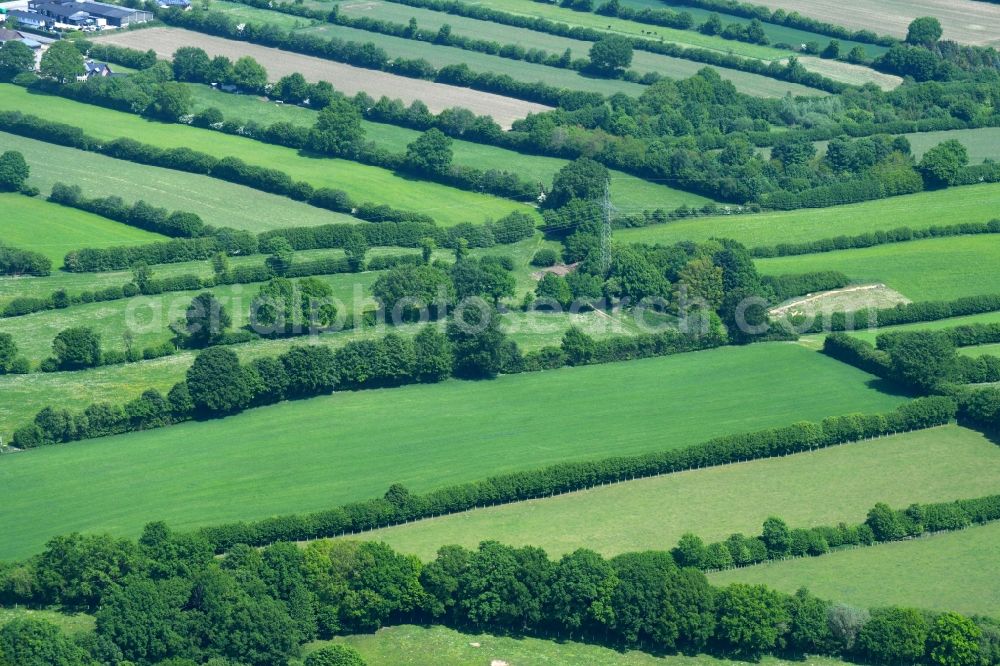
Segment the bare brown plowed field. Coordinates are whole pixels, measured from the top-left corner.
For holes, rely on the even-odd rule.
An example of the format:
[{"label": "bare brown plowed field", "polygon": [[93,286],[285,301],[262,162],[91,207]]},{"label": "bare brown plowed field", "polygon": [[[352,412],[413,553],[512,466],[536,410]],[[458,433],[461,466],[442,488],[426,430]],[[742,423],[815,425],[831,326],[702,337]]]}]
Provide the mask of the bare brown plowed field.
[{"label": "bare brown plowed field", "polygon": [[223,55],[233,59],[248,55],[260,62],[267,70],[271,81],[298,71],[309,81],[326,80],[336,89],[350,96],[362,90],[377,99],[382,96],[401,99],[407,103],[420,99],[435,113],[457,106],[466,108],[479,115],[489,115],[506,130],[514,120],[527,116],[529,112],[542,112],[551,108],[543,105],[465,88],[398,76],[384,72],[356,67],[327,60],[175,28],[152,28],[138,31],[122,32],[100,37],[99,41],[142,50],[153,49],[160,58],[170,58],[176,49],[183,46],[194,46],[204,49],[210,56]]},{"label": "bare brown plowed field", "polygon": [[1000,5],[972,0],[764,0],[760,4],[789,11],[796,11],[806,16],[855,29],[866,29],[878,33],[904,37],[910,22],[916,17],[933,16],[939,19],[943,28],[943,39],[976,45],[1000,45]]}]

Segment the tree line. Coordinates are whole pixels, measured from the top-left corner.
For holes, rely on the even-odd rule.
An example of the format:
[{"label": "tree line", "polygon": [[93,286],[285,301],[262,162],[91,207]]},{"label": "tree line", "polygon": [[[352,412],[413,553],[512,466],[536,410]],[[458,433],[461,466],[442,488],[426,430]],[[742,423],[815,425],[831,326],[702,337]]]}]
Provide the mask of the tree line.
[{"label": "tree line", "polygon": [[1000,293],[975,296],[963,297],[948,301],[927,301],[908,303],[882,308],[867,308],[850,312],[835,312],[815,317],[811,319],[806,317],[790,317],[787,322],[795,327],[801,334],[837,331],[846,331],[913,323],[934,321],[1000,310]]},{"label": "tree line", "polygon": [[[550,638],[563,637],[622,648],[639,648],[658,653],[699,652],[746,659],[769,654],[798,658],[822,654],[875,663],[921,663],[936,666],[986,666],[1000,662],[1000,622],[986,617],[969,618],[953,612],[933,613],[893,606],[869,610],[825,601],[803,589],[791,596],[759,585],[734,584],[716,589],[697,568],[679,565],[669,551],[627,552],[609,559],[583,548],[553,560],[539,547],[510,547],[491,540],[473,549],[444,545],[428,564],[379,542],[317,541],[302,548],[285,541],[257,550],[241,543],[219,560],[201,536],[175,532],[161,522],[148,523],[137,542],[104,535],[73,534],[52,538],[37,557],[0,566],[0,596],[4,601],[95,612],[96,631],[75,643],[44,620],[22,617],[0,628],[0,648],[6,658],[30,664],[51,654],[63,664],[156,663],[267,666],[287,664],[306,641],[376,629],[401,622],[435,623],[457,628]],[[778,553],[794,538],[777,520],[765,525],[766,543]],[[326,662],[309,656],[305,664],[364,664],[354,652],[338,650]],[[879,527],[899,514],[880,504],[868,518]],[[406,502],[405,488],[389,493],[391,501]],[[986,501],[993,513],[998,503]],[[954,504],[938,511],[954,512]]]}]

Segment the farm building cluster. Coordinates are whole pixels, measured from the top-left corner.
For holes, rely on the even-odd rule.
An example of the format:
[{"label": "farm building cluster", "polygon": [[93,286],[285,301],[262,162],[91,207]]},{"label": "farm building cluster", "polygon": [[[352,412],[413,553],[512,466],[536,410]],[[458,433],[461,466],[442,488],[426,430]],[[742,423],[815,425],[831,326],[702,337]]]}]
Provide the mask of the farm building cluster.
[{"label": "farm building cluster", "polygon": [[[118,29],[149,22],[154,19],[153,12],[91,0],[27,0],[27,2],[18,2],[6,3],[0,7],[0,19],[7,29],[22,29],[49,32],[81,30],[86,31],[99,31],[107,29]],[[185,9],[190,6],[188,0],[163,0],[164,6],[177,6]]]}]

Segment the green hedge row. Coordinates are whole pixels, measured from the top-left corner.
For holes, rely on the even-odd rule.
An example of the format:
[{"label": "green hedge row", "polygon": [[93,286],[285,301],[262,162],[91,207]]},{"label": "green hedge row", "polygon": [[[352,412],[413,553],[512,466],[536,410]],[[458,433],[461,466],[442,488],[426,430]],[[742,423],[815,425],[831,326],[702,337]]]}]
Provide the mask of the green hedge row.
[{"label": "green hedge row", "polygon": [[872,308],[849,312],[835,312],[826,317],[818,316],[807,326],[808,319],[804,317],[793,317],[790,321],[801,334],[853,330],[872,327],[881,327],[902,324],[933,321],[988,312],[1000,311],[1000,294],[988,294],[986,295],[964,297],[949,301],[929,301],[908,303],[886,308]]},{"label": "green hedge row", "polygon": [[482,506],[520,501],[574,491],[599,485],[711,466],[790,454],[857,440],[945,424],[955,418],[956,406],[951,398],[931,397],[914,400],[889,413],[870,415],[860,414],[829,418],[820,423],[803,422],[791,426],[717,438],[695,446],[632,456],[621,456],[592,461],[559,464],[537,470],[504,474],[419,495],[409,495],[406,504],[395,504],[383,498],[348,504],[318,513],[276,517],[256,522],[241,522],[200,529],[218,553],[240,543],[258,546],[284,540],[292,541],[336,536],[428,517],[459,512]]},{"label": "green hedge row", "polygon": [[778,276],[762,276],[762,283],[772,289],[778,302],[812,293],[822,291],[826,291],[843,287],[850,283],[849,277],[838,271],[819,271],[800,274],[790,274]]}]

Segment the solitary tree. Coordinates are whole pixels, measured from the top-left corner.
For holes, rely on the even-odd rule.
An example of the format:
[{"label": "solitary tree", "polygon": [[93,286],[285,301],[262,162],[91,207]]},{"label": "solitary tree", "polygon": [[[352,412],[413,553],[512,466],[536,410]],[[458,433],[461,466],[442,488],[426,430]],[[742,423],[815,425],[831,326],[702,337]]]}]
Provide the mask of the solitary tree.
[{"label": "solitary tree", "polygon": [[302,102],[309,97],[310,87],[308,83],[300,73],[296,72],[280,79],[275,86],[274,94],[281,99],[287,102],[298,104]]},{"label": "solitary tree", "polygon": [[227,310],[214,296],[211,292],[203,292],[195,297],[191,302],[185,314],[185,324],[184,331],[186,344],[191,347],[205,347],[218,342],[232,323],[231,317]]},{"label": "solitary tree", "polygon": [[353,231],[346,239],[343,248],[347,259],[352,271],[360,271],[364,269],[365,260],[365,256],[369,248],[368,242],[364,235],[357,231]]},{"label": "solitary tree", "polygon": [[422,134],[415,140],[407,146],[406,163],[409,169],[418,173],[432,174],[442,174],[447,172],[451,164],[453,156],[451,145],[453,140],[435,127]]},{"label": "solitary tree", "polygon": [[179,81],[204,82],[211,83],[211,67],[212,61],[203,49],[195,47],[181,47],[174,52],[172,62],[174,77]]},{"label": "solitary tree", "polygon": [[309,149],[321,153],[340,155],[346,155],[353,154],[360,145],[364,137],[364,131],[361,124],[361,115],[357,108],[348,100],[344,98],[334,98],[329,105],[319,112],[316,123],[310,132],[307,144]]},{"label": "solitary tree", "polygon": [[99,365],[101,357],[100,340],[100,335],[90,328],[86,327],[74,327],[61,331],[54,340],[52,348],[59,368],[65,370],[72,370]]},{"label": "solitary tree", "polygon": [[149,114],[161,119],[172,122],[177,121],[179,117],[191,112],[192,100],[190,89],[182,83],[172,82],[166,82],[157,87],[152,104],[149,109]]},{"label": "solitary tree", "polygon": [[74,80],[85,73],[84,62],[84,57],[72,42],[68,41],[57,41],[50,46],[43,55],[40,62],[40,71],[43,76],[54,79],[62,84]]},{"label": "solitary tree", "polygon": [[24,186],[30,174],[30,169],[22,153],[15,151],[6,151],[0,157],[0,191],[20,191]]},{"label": "solitary tree", "polygon": [[594,43],[590,50],[589,55],[592,69],[597,72],[609,76],[613,76],[628,68],[631,63],[633,55],[633,48],[631,43],[627,38],[616,36],[610,36],[602,39]]},{"label": "solitary tree", "polygon": [[910,44],[928,47],[933,46],[941,37],[943,33],[941,24],[937,18],[933,17],[921,17],[913,20],[909,25],[906,42]]},{"label": "solitary tree", "polygon": [[569,163],[560,169],[554,177],[552,190],[546,200],[546,206],[552,208],[559,208],[574,199],[586,201],[598,200],[603,194],[605,186],[609,177],[609,172],[605,166],[591,159],[583,157]]},{"label": "solitary tree", "polygon": [[234,64],[229,82],[246,91],[254,93],[262,93],[267,85],[267,74],[266,69],[250,56],[245,56],[238,59]]},{"label": "solitary tree", "polygon": [[12,40],[4,43],[0,47],[0,76],[7,78],[13,77],[23,72],[29,72],[34,68],[35,62],[35,58],[32,49],[22,42],[17,40]]},{"label": "solitary tree", "polygon": [[360,654],[352,647],[340,644],[334,644],[322,648],[308,655],[305,660],[305,666],[365,666],[365,662]]},{"label": "solitary tree", "polygon": [[248,404],[252,396],[243,370],[240,366],[238,356],[231,350],[220,346],[207,349],[199,354],[187,372],[187,383],[189,394],[195,409],[204,413],[225,413],[237,411]]},{"label": "solitary tree", "polygon": [[956,140],[952,139],[943,142],[926,152],[917,167],[923,176],[925,183],[928,187],[943,187],[956,184],[960,171],[968,162],[968,152],[964,145]]}]

